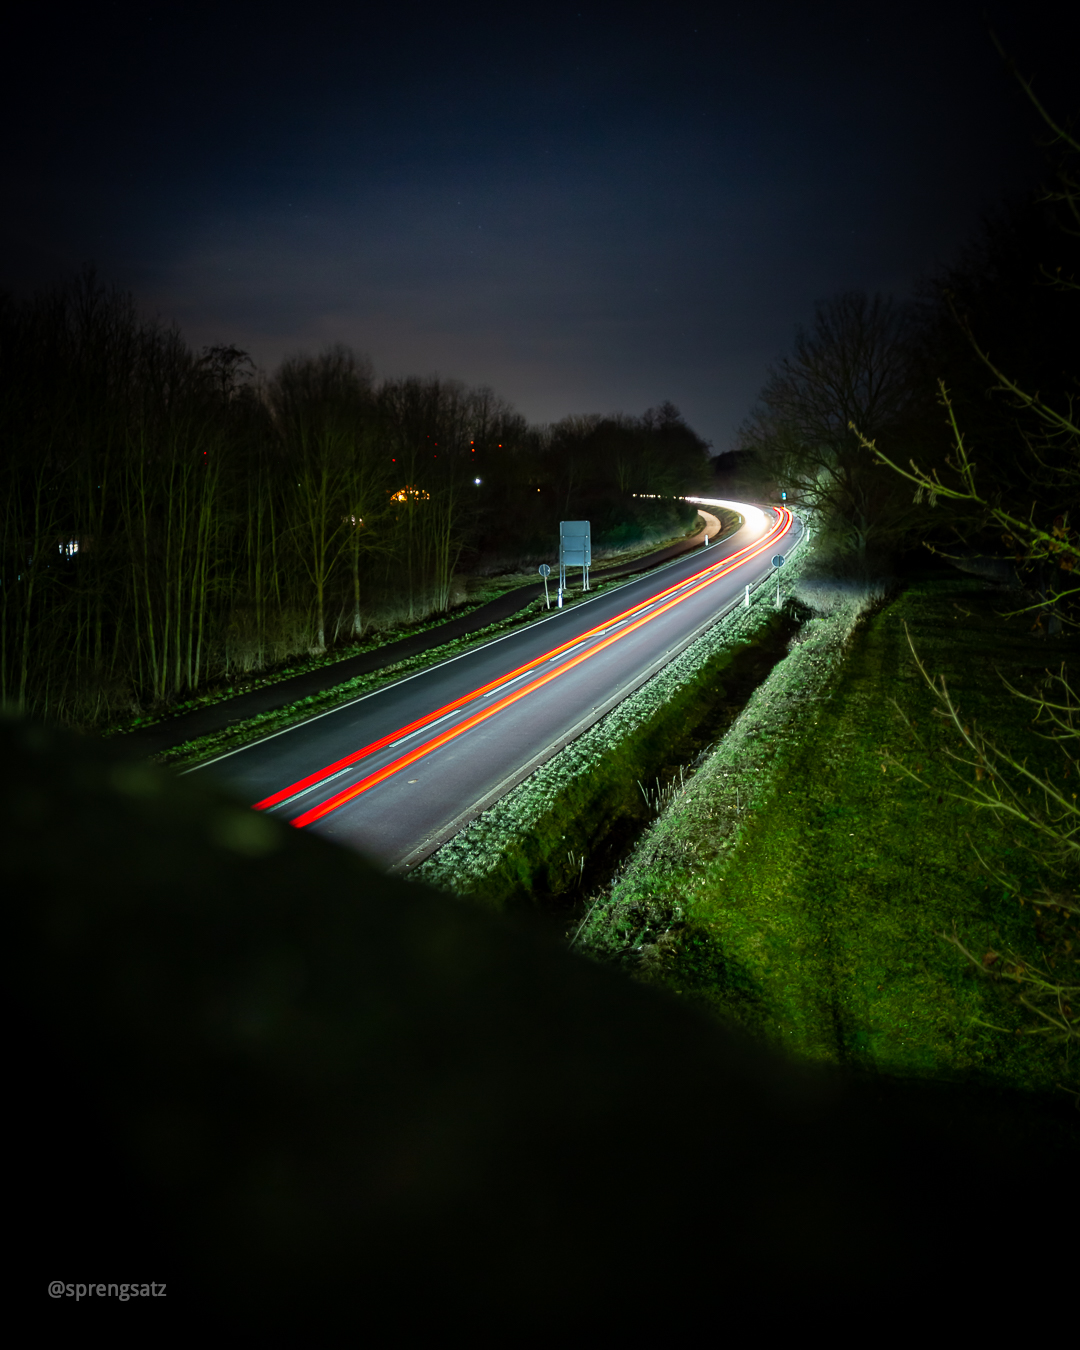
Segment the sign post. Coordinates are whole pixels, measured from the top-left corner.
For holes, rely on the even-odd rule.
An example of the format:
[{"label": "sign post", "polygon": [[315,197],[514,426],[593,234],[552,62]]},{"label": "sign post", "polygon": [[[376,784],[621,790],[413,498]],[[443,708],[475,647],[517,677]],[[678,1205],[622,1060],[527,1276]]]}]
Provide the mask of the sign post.
[{"label": "sign post", "polygon": [[545,563],[539,566],[539,573],[543,579],[544,584],[545,600],[546,608],[550,610],[550,600],[548,588],[548,579],[552,570],[549,565]]},{"label": "sign post", "polygon": [[785,561],[785,555],[781,554],[773,555],[772,562],[772,566],[776,569],[777,585],[777,595],[776,602],[778,609],[780,602],[779,575],[779,570],[783,565]]},{"label": "sign post", "polygon": [[560,596],[566,588],[566,568],[572,566],[581,566],[583,573],[583,591],[589,591],[589,570],[591,563],[591,544],[590,521],[561,521],[560,526],[559,584]]}]

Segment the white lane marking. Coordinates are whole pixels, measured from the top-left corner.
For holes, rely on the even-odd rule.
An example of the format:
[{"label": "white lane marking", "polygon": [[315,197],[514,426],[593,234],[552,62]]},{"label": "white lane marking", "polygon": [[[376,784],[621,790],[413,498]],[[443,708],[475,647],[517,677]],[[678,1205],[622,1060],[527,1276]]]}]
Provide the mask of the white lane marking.
[{"label": "white lane marking", "polygon": [[291,796],[267,808],[267,812],[271,813],[294,802],[299,798],[325,785],[350,772],[352,766],[350,765],[319,781],[299,790]]},{"label": "white lane marking", "polygon": [[[550,658],[545,664],[560,662],[581,649],[630,622],[632,618],[641,618],[661,602],[655,601],[638,614],[622,620],[578,643],[573,647]],[[471,703],[479,700],[473,699],[470,703],[454,710],[433,722],[428,723],[381,748],[379,753],[394,749],[409,740],[458,715],[466,715]],[[356,768],[357,764],[352,764],[327,778],[322,779],[281,802],[275,804],[271,811],[290,803]],[[538,674],[535,668],[502,683],[478,697],[487,698],[501,693],[512,685]],[[684,589],[692,589],[689,581],[683,589],[666,599],[673,599]]]},{"label": "white lane marking", "polygon": [[536,669],[526,671],[512,679],[502,681],[494,688],[487,691],[479,697],[488,698],[500,693],[504,690],[524,679],[526,679],[536,674]]},{"label": "white lane marking", "polygon": [[[698,557],[697,553],[681,555],[646,572],[632,577],[586,600],[580,600],[572,610],[557,611],[529,625],[527,629],[516,629],[461,653],[384,685],[376,689],[227,751],[215,757],[181,769],[177,776],[186,776],[261,745],[271,740],[308,726],[314,722],[347,710],[357,704],[379,696],[408,682],[428,676],[448,665],[463,660],[500,643],[515,639],[524,631],[534,631],[547,622],[560,622],[572,614],[577,615],[590,604],[609,599],[619,590],[640,584]],[[737,507],[738,503],[722,503],[708,499],[685,498],[689,501],[699,500],[704,504],[722,504]],[[730,553],[720,558],[709,570],[719,566],[731,557]],[[730,545],[745,525],[723,542]],[[757,507],[750,509],[763,519],[764,515]]]},{"label": "white lane marking", "polygon": [[383,749],[392,749],[415,736],[427,731],[454,716],[463,710],[458,708],[432,722],[427,723],[423,726],[394,741],[381,748]]},{"label": "white lane marking", "polygon": [[[607,633],[644,616],[650,610],[669,601],[674,602],[682,592],[699,592],[714,579],[707,575],[721,566],[726,559],[721,559],[714,567],[689,579],[669,595],[655,600],[638,613],[631,615],[577,643],[574,647],[549,659],[545,664],[561,660],[582,648],[590,645]],[[379,754],[383,754],[417,735],[459,714],[466,714],[471,703],[479,700],[474,699],[463,707],[455,709],[432,723],[428,723],[405,736],[381,748]],[[271,811],[290,804],[308,793],[333,781],[339,777],[358,769],[354,762],[327,778],[322,779],[272,807]],[[501,692],[510,685],[538,673],[538,668],[534,668],[488,692],[484,697]],[[667,649],[665,655],[669,656],[676,646],[684,650],[687,643],[677,643]],[[617,682],[615,689],[622,689],[622,682]],[[408,780],[411,784],[419,780]],[[593,712],[600,706],[594,705]],[[370,766],[364,772],[371,772]]]}]

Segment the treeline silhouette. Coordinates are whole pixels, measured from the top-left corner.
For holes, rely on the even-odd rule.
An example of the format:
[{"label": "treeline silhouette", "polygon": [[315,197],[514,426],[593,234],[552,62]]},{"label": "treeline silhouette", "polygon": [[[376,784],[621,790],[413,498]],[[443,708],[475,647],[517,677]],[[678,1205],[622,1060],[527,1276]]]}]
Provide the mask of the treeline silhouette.
[{"label": "treeline silhouette", "polygon": [[560,517],[590,518],[601,542],[627,542],[687,513],[669,498],[701,486],[708,474],[708,448],[670,404],[638,416],[570,418],[551,427],[531,426],[493,391],[435,377],[374,380],[369,364],[344,347],[290,358],[270,377],[260,376],[245,352],[226,345],[193,352],[177,329],[141,318],[132,297],[87,272],[31,300],[0,296],[0,433],[4,439],[0,487],[0,698],[24,711],[74,725],[98,726],[188,697],[209,683],[262,670],[290,657],[358,639],[374,624],[422,619],[450,607],[457,570],[553,551]]},{"label": "treeline silhouette", "polygon": [[[994,518],[995,505],[1005,502],[1048,534],[1080,510],[1080,483],[1074,422],[1080,342],[1076,320],[1080,235],[1064,189],[1008,202],[991,214],[952,264],[920,282],[908,300],[849,291],[819,302],[809,327],[798,330],[790,352],[775,365],[737,442],[745,462],[756,466],[760,492],[783,487],[819,511],[819,542],[837,570],[875,575],[888,574],[902,556],[926,541],[948,553],[1012,554],[1035,592],[1050,594],[1055,568],[1034,557],[1019,556]],[[881,458],[905,470],[913,460],[944,483],[954,483],[958,461],[954,418],[977,461],[985,501],[978,506],[925,488],[922,492]],[[1036,397],[1055,412],[1048,423],[1031,402]]]}]

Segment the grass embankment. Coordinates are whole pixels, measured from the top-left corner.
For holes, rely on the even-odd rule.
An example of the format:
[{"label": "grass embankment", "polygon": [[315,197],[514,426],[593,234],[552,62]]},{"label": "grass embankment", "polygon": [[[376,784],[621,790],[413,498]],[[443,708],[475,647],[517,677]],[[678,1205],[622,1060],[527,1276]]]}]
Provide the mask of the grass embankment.
[{"label": "grass embankment", "polygon": [[[510,632],[548,617],[554,610],[555,587],[551,588],[550,609],[542,594],[502,621],[337,684],[333,687],[231,725],[216,732],[179,744],[154,757],[157,762],[177,767],[192,767],[268,734],[282,730],[402,679],[458,656]],[[386,629],[367,640],[298,662],[293,662],[271,674],[207,692],[204,696],[170,711],[170,716],[227,701],[240,694],[377,650],[402,638],[429,631],[434,633],[443,622],[463,616],[509,591],[537,581],[536,575],[515,573],[497,577],[469,579],[469,601],[436,620]],[[681,535],[621,550],[604,560],[608,566],[633,562],[685,537]],[[608,580],[593,580],[589,593],[569,589],[564,595],[564,609],[636,579],[633,574]],[[734,512],[720,511],[722,528],[717,540],[727,538],[741,526],[743,519]],[[144,718],[113,731],[129,731],[165,718]]]},{"label": "grass embankment", "polygon": [[[608,876],[622,854],[653,817],[655,808],[646,801],[682,779],[687,767],[723,735],[753,689],[786,653],[788,641],[799,626],[790,611],[777,611],[772,577],[757,592],[750,608],[736,607],[662,670],[468,826],[414,873],[427,883],[499,909],[525,906],[559,913],[580,906],[582,896]],[[782,579],[784,598],[794,589],[805,555],[800,548]]]},{"label": "grass embankment", "polygon": [[1057,664],[1080,653],[1078,640],[1037,640],[1028,620],[999,617],[1016,597],[954,574],[921,580],[856,623],[858,607],[849,603],[807,626],[801,642],[755,694],[719,749],[641,841],[617,881],[589,918],[581,938],[598,954],[623,959],[642,977],[697,1000],[725,1020],[735,1020],[799,1056],[884,1072],[1046,1090],[1077,1072],[1049,1037],[1027,1034],[1035,1020],[969,964],[940,935],[954,930],[977,952],[1007,948],[1040,964],[1045,918],[991,878],[974,851],[1002,874],[1037,883],[1034,862],[991,816],[955,799],[946,752],[956,747],[912,658],[907,631],[928,671],[945,675],[963,714],[1034,759],[1046,746],[1032,735],[1029,710],[1007,692],[997,672],[1029,692]]}]

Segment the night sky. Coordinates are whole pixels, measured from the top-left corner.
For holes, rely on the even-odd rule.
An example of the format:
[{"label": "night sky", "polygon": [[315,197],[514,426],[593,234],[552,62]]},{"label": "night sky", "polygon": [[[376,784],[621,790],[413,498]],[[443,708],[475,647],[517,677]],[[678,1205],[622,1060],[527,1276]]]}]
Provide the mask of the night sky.
[{"label": "night sky", "polygon": [[638,411],[670,398],[717,450],[727,449],[767,372],[818,299],[852,286],[904,294],[919,275],[948,260],[1004,190],[1018,190],[1040,170],[1033,119],[988,39],[983,13],[1048,100],[1063,114],[1077,109],[1077,37],[1043,3],[828,3],[455,5],[298,3],[203,3],[27,8],[5,42],[3,216],[0,222],[0,283],[24,293],[93,261],[104,278],[132,289],[147,313],[177,320],[192,344],[238,343],[269,369],[286,353],[342,341],[370,355],[378,375],[437,374],[491,386],[535,422],[590,411]]}]

